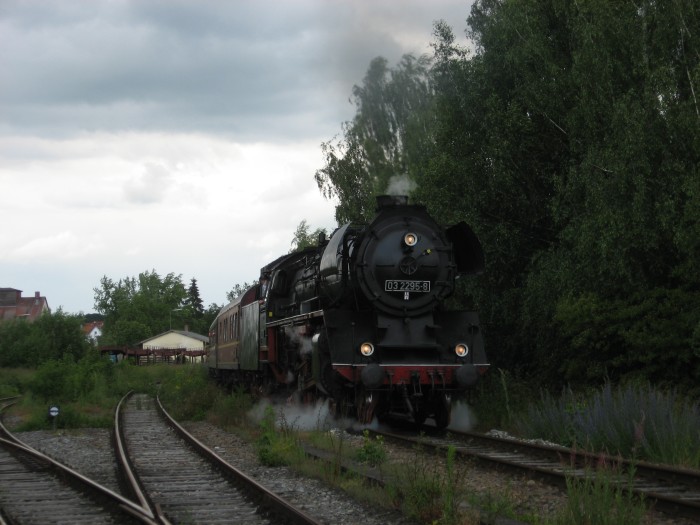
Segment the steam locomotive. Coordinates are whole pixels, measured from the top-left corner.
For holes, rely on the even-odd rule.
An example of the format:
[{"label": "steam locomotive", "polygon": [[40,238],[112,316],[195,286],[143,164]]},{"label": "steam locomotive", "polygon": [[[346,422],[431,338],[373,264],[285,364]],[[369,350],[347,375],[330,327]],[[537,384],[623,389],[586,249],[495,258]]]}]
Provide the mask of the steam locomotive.
[{"label": "steam locomotive", "polygon": [[444,230],[431,218],[423,206],[409,205],[407,196],[379,196],[376,216],[369,225],[344,224],[327,239],[320,237],[318,246],[282,256],[262,268],[258,283],[222,309],[211,326],[207,361],[210,375],[228,386],[243,385],[263,392],[288,391],[305,401],[328,397],[336,413],[355,417],[362,423],[369,423],[376,415],[380,420],[396,415],[413,420],[418,426],[431,417],[439,429],[450,425],[451,399],[475,385],[488,366],[477,313],[444,309],[444,300],[453,293],[457,277],[483,272],[484,258],[480,243],[470,227],[463,222]]}]

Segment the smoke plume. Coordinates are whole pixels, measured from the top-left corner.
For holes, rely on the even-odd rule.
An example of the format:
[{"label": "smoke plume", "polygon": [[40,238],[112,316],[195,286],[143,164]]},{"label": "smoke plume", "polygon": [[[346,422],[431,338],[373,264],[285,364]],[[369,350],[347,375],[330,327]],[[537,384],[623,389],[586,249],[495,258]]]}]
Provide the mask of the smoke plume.
[{"label": "smoke plume", "polygon": [[405,175],[396,175],[390,178],[386,192],[389,195],[408,195],[416,189],[417,185],[408,175],[404,174]]}]

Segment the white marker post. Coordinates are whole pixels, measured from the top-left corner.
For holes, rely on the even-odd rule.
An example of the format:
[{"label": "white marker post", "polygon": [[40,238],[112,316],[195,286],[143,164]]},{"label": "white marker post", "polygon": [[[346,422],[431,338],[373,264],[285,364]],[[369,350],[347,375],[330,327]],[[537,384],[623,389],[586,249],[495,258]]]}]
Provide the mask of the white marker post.
[{"label": "white marker post", "polygon": [[52,419],[53,425],[53,430],[55,433],[56,429],[56,419],[59,414],[59,408],[56,406],[51,406],[49,409],[49,415]]}]

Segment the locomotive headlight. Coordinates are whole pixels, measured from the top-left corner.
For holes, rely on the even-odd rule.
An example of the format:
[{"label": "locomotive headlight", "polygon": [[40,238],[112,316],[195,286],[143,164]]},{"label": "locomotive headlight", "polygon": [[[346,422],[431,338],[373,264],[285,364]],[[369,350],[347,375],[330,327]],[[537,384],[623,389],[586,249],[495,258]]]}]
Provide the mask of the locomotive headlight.
[{"label": "locomotive headlight", "polygon": [[468,355],[469,349],[467,345],[463,343],[460,343],[455,346],[455,353],[458,357],[462,358]]},{"label": "locomotive headlight", "polygon": [[412,247],[416,245],[418,240],[418,236],[414,233],[406,233],[404,237],[404,242],[408,247]]},{"label": "locomotive headlight", "polygon": [[372,343],[367,342],[360,344],[360,351],[363,356],[368,357],[372,355],[374,351],[374,347]]}]

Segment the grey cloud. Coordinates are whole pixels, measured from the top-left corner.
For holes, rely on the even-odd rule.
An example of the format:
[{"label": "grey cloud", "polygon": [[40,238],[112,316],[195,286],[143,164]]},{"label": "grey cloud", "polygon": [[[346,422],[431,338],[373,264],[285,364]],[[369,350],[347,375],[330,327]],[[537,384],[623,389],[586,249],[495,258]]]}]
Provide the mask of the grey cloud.
[{"label": "grey cloud", "polygon": [[318,0],[286,2],[238,2],[167,0],[154,1],[136,0],[124,2],[3,2],[0,26],[0,66],[9,73],[0,82],[0,133],[27,132],[54,136],[94,130],[202,131],[234,135],[243,141],[313,133],[330,138],[352,110],[347,102],[353,84],[360,83],[371,59],[380,54],[395,62],[406,51],[394,37],[392,29],[422,31],[427,45],[433,20],[442,16],[438,12],[431,18],[430,3],[415,0],[415,4],[400,2],[404,9],[413,4],[412,20],[401,20],[405,13],[393,2],[333,2]]}]

